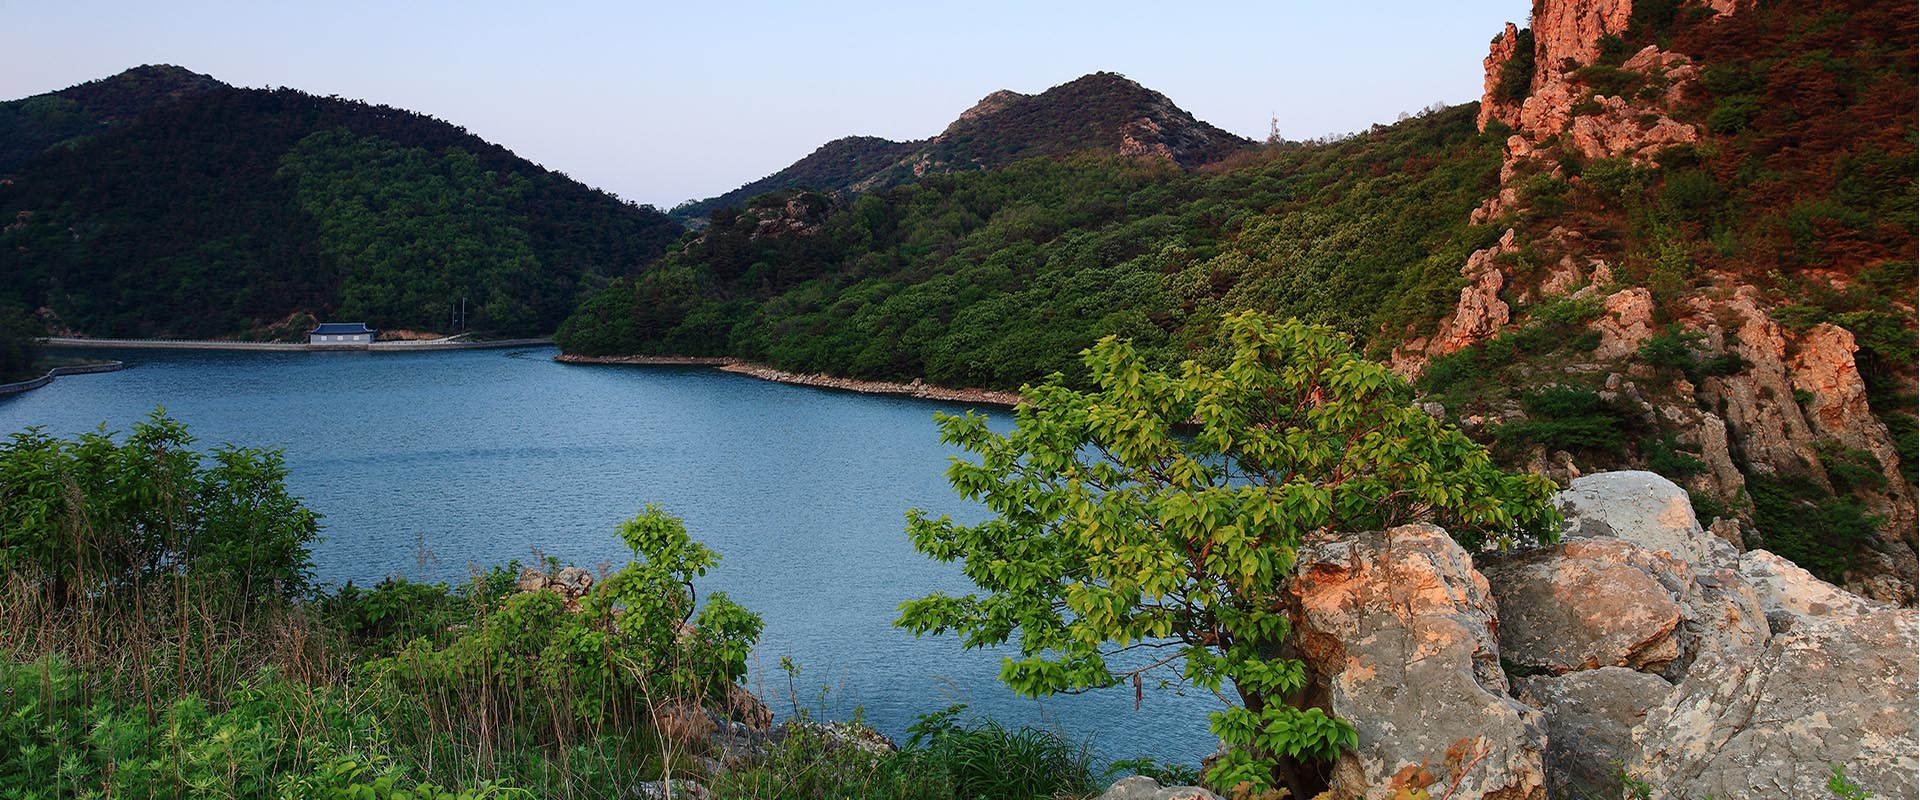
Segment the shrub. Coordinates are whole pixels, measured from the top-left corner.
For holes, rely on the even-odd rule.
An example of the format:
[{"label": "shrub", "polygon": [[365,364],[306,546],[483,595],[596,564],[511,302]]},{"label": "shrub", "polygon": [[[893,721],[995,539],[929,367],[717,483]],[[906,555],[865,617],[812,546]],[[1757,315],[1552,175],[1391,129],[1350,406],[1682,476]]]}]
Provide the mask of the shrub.
[{"label": "shrub", "polygon": [[1625,420],[1619,410],[1590,390],[1555,385],[1522,395],[1521,402],[1530,419],[1501,426],[1495,436],[1503,444],[1515,450],[1534,443],[1553,450],[1600,452],[1619,455],[1625,451]]},{"label": "shrub", "polygon": [[1751,121],[1763,108],[1760,100],[1755,96],[1742,94],[1723,97],[1717,101],[1707,120],[1707,127],[1714,133],[1731,135],[1739,133],[1747,128]]},{"label": "shrub", "polygon": [[117,444],[108,432],[82,434],[72,440],[53,439],[37,428],[14,434],[0,447],[0,572],[25,574],[45,582],[49,600],[62,605],[83,597],[130,596],[148,585],[191,577],[200,591],[239,606],[268,596],[293,597],[308,591],[311,575],[307,547],[317,535],[319,517],[286,490],[284,457],[280,451],[222,446],[202,455],[189,448],[194,441],[182,424],[156,411]]},{"label": "shrub", "polygon": [[1753,522],[1763,539],[1766,548],[1790,560],[1825,580],[1839,584],[1854,563],[1858,549],[1885,521],[1870,514],[1859,500],[1849,497],[1836,497],[1811,480],[1801,476],[1757,474],[1748,476],[1747,487],[1753,502]]},{"label": "shrub", "polygon": [[1530,95],[1535,68],[1534,35],[1529,27],[1517,30],[1514,54],[1500,66],[1499,78],[1494,94],[1497,99],[1510,104],[1520,104]]}]

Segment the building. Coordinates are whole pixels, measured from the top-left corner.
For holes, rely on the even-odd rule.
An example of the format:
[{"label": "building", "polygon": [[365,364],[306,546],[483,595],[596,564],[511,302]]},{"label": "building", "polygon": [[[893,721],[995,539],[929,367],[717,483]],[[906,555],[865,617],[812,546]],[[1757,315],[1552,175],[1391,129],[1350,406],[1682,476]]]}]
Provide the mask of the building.
[{"label": "building", "polygon": [[369,345],[374,339],[376,331],[368,327],[363,323],[319,323],[309,334],[309,344],[330,345]]}]

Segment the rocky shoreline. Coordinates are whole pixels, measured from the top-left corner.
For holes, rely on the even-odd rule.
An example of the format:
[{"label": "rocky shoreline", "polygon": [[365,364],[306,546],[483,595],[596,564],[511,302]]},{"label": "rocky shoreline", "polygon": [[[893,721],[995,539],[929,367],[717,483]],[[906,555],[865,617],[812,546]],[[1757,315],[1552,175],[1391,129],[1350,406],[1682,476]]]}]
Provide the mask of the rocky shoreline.
[{"label": "rocky shoreline", "polygon": [[817,373],[807,374],[790,372],[734,358],[722,357],[655,356],[636,355],[622,356],[588,356],[562,353],[553,360],[563,363],[589,365],[670,366],[705,366],[731,373],[779,383],[866,394],[910,397],[917,399],[1012,408],[1024,400],[1018,393],[994,390],[967,388],[959,389],[930,385],[918,379],[908,383],[860,380]]}]

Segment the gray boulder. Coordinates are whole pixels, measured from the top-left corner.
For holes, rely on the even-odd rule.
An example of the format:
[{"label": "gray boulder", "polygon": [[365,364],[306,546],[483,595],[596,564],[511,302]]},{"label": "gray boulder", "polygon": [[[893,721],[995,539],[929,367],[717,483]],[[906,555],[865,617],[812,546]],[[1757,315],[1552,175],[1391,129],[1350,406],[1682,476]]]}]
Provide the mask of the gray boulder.
[{"label": "gray boulder", "polygon": [[1685,490],[1659,474],[1643,471],[1612,471],[1580,476],[1554,498],[1563,516],[1565,537],[1613,536],[1631,541],[1655,552],[1666,552],[1688,564],[1730,567],[1737,555],[1731,545],[1701,528]]},{"label": "gray boulder", "polygon": [[1204,788],[1193,786],[1178,786],[1164,787],[1151,777],[1136,775],[1116,781],[1104,792],[1096,800],[1223,800],[1220,796]]},{"label": "gray boulder", "polygon": [[1356,726],[1359,746],[1338,758],[1330,781],[1333,798],[1391,799],[1396,779],[1425,769],[1437,779],[1451,781],[1447,765],[1471,760],[1452,796],[1456,800],[1544,800],[1546,794],[1544,761],[1545,733],[1538,711],[1509,697],[1495,636],[1495,604],[1486,579],[1473,569],[1471,558],[1445,531],[1430,525],[1409,525],[1382,532],[1310,540],[1300,548],[1291,594],[1296,642],[1334,713]]},{"label": "gray boulder", "polygon": [[1878,610],[1860,615],[1802,616],[1755,654],[1704,653],[1685,679],[1668,699],[1651,709],[1634,738],[1640,755],[1629,771],[1654,788],[1654,799],[1703,797],[1776,798],[1823,797],[1831,763],[1843,766],[1848,776],[1881,798],[1913,798],[1920,794],[1920,736],[1916,732],[1916,650],[1920,642],[1915,610]]},{"label": "gray boulder", "polygon": [[1555,676],[1536,676],[1514,679],[1515,693],[1520,700],[1545,712],[1548,741],[1545,760],[1550,796],[1563,798],[1619,796],[1618,767],[1638,760],[1632,733],[1649,709],[1666,699],[1675,687],[1659,676],[1619,667],[1603,667]]}]

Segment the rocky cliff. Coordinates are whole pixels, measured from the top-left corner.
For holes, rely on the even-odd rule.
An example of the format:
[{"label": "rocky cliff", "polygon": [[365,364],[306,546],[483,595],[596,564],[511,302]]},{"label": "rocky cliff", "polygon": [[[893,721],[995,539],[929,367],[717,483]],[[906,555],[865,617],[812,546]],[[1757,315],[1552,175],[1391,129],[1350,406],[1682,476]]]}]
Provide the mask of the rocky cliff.
[{"label": "rocky cliff", "polygon": [[1581,477],[1557,498],[1567,526],[1561,543],[1522,551],[1467,553],[1437,527],[1415,525],[1303,546],[1291,592],[1301,653],[1329,710],[1356,724],[1360,745],[1340,757],[1331,776],[1330,797],[1387,800],[1422,790],[1459,799],[1627,796],[1622,778],[1645,787],[1651,797],[1801,798],[1823,796],[1833,765],[1878,797],[1912,797],[1916,790],[1915,611],[1886,606],[1834,587],[1762,549],[1741,553],[1697,524],[1684,489],[1650,472],[1609,472]]},{"label": "rocky cliff", "polygon": [[[1499,185],[1472,220],[1506,230],[1497,242],[1466,259],[1456,307],[1430,335],[1410,338],[1393,357],[1407,375],[1552,327],[1587,344],[1543,358],[1520,356],[1508,372],[1520,390],[1501,397],[1452,398],[1444,412],[1492,431],[1543,419],[1524,391],[1557,384],[1595,393],[1642,440],[1608,448],[1539,446],[1533,460],[1563,473],[1660,460],[1747,544],[1769,543],[1805,562],[1826,550],[1828,574],[1875,598],[1910,605],[1915,599],[1912,333],[1914,310],[1912,216],[1853,214],[1851,226],[1813,221],[1815,209],[1855,202],[1846,174],[1869,153],[1907,154],[1901,166],[1884,171],[1888,197],[1913,196],[1911,64],[1876,56],[1914,52],[1913,10],[1857,3],[1757,7],[1737,0],[1672,4],[1625,0],[1539,0],[1526,30],[1511,24],[1490,44],[1479,124],[1508,134]],[[1863,330],[1887,341],[1863,349]]]}]

